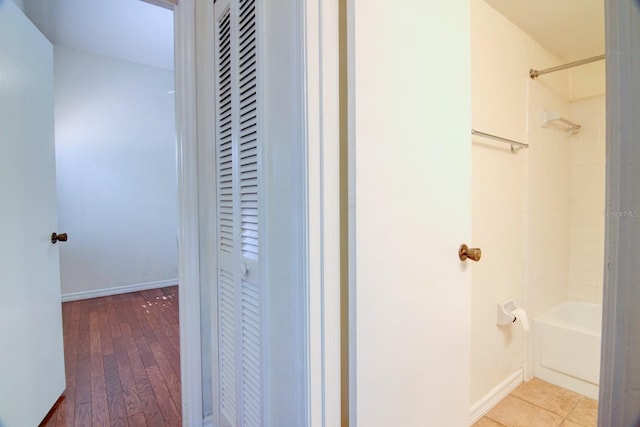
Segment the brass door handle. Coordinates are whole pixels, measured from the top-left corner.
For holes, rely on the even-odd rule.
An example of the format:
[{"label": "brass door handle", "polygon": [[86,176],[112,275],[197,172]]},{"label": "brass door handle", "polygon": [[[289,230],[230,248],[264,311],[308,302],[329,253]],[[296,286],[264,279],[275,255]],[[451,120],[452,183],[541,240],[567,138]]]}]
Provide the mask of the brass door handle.
[{"label": "brass door handle", "polygon": [[461,261],[466,261],[467,258],[477,262],[481,257],[481,248],[469,248],[466,244],[462,244],[459,249],[459,253],[458,254]]},{"label": "brass door handle", "polygon": [[52,244],[56,244],[58,241],[65,242],[68,240],[68,236],[67,233],[56,234],[54,231],[51,236],[51,242]]}]

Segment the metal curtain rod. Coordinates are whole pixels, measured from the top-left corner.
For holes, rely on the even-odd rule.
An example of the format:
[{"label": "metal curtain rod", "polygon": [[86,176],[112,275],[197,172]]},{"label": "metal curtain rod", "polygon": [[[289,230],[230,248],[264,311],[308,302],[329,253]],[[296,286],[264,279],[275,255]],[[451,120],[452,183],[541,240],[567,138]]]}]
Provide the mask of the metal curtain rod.
[{"label": "metal curtain rod", "polygon": [[476,135],[488,138],[497,141],[510,144],[511,146],[511,151],[515,153],[519,150],[524,148],[528,148],[530,145],[513,140],[497,136],[472,129],[471,132],[472,135]]},{"label": "metal curtain rod", "polygon": [[541,75],[574,67],[605,59],[605,54],[570,63],[550,68],[542,70],[530,69],[529,75],[531,79],[535,79]]}]

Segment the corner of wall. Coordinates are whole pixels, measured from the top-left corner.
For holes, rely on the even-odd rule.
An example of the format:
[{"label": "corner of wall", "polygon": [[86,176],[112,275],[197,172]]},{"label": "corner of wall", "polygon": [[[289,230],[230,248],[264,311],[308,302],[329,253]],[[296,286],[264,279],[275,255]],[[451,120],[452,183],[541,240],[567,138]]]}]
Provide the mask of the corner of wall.
[{"label": "corner of wall", "polygon": [[604,60],[570,69],[569,71],[570,79],[570,95],[569,97],[571,101],[601,96],[605,95],[606,87],[606,64]]}]

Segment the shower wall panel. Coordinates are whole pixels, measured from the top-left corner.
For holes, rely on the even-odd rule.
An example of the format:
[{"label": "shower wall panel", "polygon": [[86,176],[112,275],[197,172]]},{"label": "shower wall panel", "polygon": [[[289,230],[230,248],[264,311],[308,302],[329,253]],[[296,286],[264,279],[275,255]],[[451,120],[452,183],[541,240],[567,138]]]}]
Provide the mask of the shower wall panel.
[{"label": "shower wall panel", "polygon": [[570,230],[570,265],[568,295],[569,299],[586,301],[596,303],[602,303],[604,258],[604,224],[607,215],[638,217],[640,212],[605,212],[605,133],[606,129],[605,112],[605,96],[576,101],[571,104],[571,119],[582,126],[580,133],[573,136],[570,141],[571,153],[570,167],[571,179]]}]

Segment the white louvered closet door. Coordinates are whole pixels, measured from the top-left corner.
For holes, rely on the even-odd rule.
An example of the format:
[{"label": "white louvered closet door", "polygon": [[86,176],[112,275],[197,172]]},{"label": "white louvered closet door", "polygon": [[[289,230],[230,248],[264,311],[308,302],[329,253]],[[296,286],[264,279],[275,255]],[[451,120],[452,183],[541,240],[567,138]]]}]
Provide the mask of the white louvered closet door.
[{"label": "white louvered closet door", "polygon": [[216,146],[218,241],[218,365],[219,391],[219,403],[220,422],[222,426],[259,426],[263,425],[262,394],[263,364],[262,351],[262,295],[260,270],[259,199],[260,189],[258,115],[256,0],[216,0],[215,5],[215,58]]}]

